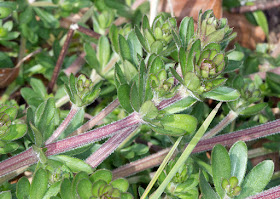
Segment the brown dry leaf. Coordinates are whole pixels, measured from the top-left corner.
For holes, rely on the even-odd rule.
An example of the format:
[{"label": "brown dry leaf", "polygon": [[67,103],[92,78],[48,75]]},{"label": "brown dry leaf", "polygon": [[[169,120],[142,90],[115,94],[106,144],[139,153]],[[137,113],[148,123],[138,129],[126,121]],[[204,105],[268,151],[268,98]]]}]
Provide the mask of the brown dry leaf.
[{"label": "brown dry leaf", "polygon": [[255,49],[257,43],[259,43],[264,42],[265,38],[265,34],[261,28],[262,27],[251,25],[243,14],[234,14],[226,12],[225,13],[224,11],[223,16],[228,19],[229,25],[229,26],[234,28],[234,32],[237,32],[237,36],[234,41],[239,43],[240,44],[244,47],[252,49]]},{"label": "brown dry leaf", "polygon": [[19,69],[21,68],[18,67],[14,67],[16,68],[4,68],[0,69],[0,88],[2,88],[6,87],[14,81],[17,77],[19,73]]},{"label": "brown dry leaf", "polygon": [[[193,17],[195,21],[197,21],[199,12],[202,8],[202,12],[207,11],[205,10],[211,9],[213,10],[215,15],[218,19],[222,17],[222,0],[171,0],[175,16],[177,17],[180,22],[185,16],[189,16]],[[170,12],[170,8],[169,8],[167,0],[161,0],[159,6],[159,11],[164,12]]]}]

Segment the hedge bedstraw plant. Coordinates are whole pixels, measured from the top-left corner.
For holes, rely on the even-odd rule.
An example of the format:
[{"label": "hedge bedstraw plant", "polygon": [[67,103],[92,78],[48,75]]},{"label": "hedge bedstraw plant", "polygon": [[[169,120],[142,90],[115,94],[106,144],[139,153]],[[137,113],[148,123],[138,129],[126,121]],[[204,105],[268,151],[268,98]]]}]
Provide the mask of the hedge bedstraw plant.
[{"label": "hedge bedstraw plant", "polygon": [[[129,169],[134,162],[112,171],[102,169],[92,172],[99,165],[120,146],[124,146],[141,132],[150,131],[174,141],[173,147],[151,155],[155,158],[158,153],[166,157],[152,179],[146,190],[138,188],[141,198],[198,198],[200,193],[205,198],[243,198],[257,194],[263,190],[272,177],[274,166],[271,161],[264,161],[255,167],[245,176],[248,155],[246,144],[237,140],[248,141],[280,132],[278,120],[255,127],[212,138],[240,115],[256,115],[268,105],[263,102],[260,89],[252,81],[231,73],[242,64],[242,53],[235,50],[227,50],[228,43],[237,36],[228,25],[226,19],[217,19],[211,10],[200,12],[196,29],[192,17],[185,17],[177,28],[177,21],[166,13],[160,13],[150,25],[148,17],[144,15],[142,21],[122,26],[110,25],[116,14],[127,12],[125,17],[133,18],[134,13],[126,6],[118,3],[114,12],[109,12],[115,2],[105,1],[108,11],[99,3],[99,9],[104,8],[101,13],[93,9],[94,29],[101,35],[98,40],[90,38],[98,35],[82,23],[71,25],[60,53],[48,88],[49,93],[53,91],[68,48],[75,31],[79,31],[85,39],[85,59],[91,68],[90,79],[82,74],[76,77],[73,73],[68,77],[62,76],[59,80],[64,82],[64,88],[67,95],[65,99],[71,101],[71,109],[61,123],[61,115],[56,96],[49,94],[41,81],[33,78],[30,82],[31,88],[21,88],[21,94],[29,106],[21,116],[17,118],[17,107],[4,105],[0,107],[0,153],[7,155],[0,164],[0,180],[5,186],[0,196],[10,198],[15,196],[21,198],[133,198],[128,181],[122,178],[116,179],[117,173],[126,169],[126,176],[131,174]],[[109,83],[111,87],[104,93],[116,90],[117,98],[87,122],[83,123],[86,108],[102,95],[103,90]],[[216,106],[204,121],[199,121],[192,112],[195,106],[207,99],[215,100]],[[56,18],[50,17],[48,12],[35,6],[44,6],[38,2],[24,12],[37,13],[45,27],[58,26]],[[15,193],[8,191],[6,182],[28,168],[35,172],[31,184],[25,176],[18,180]],[[101,120],[114,111],[119,104],[127,115],[119,120],[94,128]],[[217,126],[205,134],[223,102],[227,103],[229,113]],[[73,7],[82,8],[91,2],[72,5],[70,0],[60,4],[55,1],[49,5],[60,8],[60,14],[67,16]],[[202,152],[213,148],[210,165],[191,153]],[[13,4],[3,4],[0,10],[2,18],[8,17],[14,8]],[[5,37],[5,32],[13,29],[5,22],[0,37]],[[77,157],[90,148],[91,150],[84,161]],[[30,43],[36,43],[38,38],[36,34],[29,37]],[[24,142],[24,148],[19,148],[19,138]],[[233,145],[228,153],[223,145]],[[105,138],[109,138],[101,144],[92,145]],[[21,28],[27,32],[29,27],[25,24]],[[17,149],[22,152],[10,157]],[[158,188],[152,188],[156,182],[160,183]],[[179,155],[171,161],[174,153]],[[107,85],[101,80],[109,80]],[[153,194],[149,194],[151,190],[155,190]],[[214,190],[209,183],[214,184]],[[33,23],[31,17],[28,22]],[[140,165],[141,159],[136,161]]]}]

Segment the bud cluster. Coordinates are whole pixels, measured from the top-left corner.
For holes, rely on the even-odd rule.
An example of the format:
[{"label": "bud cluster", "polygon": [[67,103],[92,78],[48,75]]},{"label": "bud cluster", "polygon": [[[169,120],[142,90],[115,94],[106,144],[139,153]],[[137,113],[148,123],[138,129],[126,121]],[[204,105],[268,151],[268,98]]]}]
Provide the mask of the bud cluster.
[{"label": "bud cluster", "polygon": [[235,176],[231,177],[228,181],[228,179],[223,179],[222,184],[222,188],[226,191],[227,197],[228,195],[231,199],[232,198],[239,195],[241,191],[241,187],[239,186],[238,185],[238,180]]}]

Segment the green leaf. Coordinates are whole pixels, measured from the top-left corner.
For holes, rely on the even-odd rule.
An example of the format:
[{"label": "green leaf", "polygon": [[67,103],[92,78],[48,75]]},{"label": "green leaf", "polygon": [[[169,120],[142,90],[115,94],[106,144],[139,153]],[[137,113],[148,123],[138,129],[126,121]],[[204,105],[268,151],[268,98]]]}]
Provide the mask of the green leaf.
[{"label": "green leaf", "polygon": [[119,49],[118,36],[119,34],[118,29],[116,25],[112,24],[112,26],[111,26],[109,31],[109,35],[113,48],[114,51],[119,54]]},{"label": "green leaf", "polygon": [[269,160],[266,160],[260,163],[251,170],[249,174],[245,177],[244,182],[243,182],[241,187],[242,189],[240,195],[235,198],[238,199],[246,198],[246,197],[254,195],[262,191],[266,186],[270,180],[273,174],[274,169],[274,165],[273,161]]},{"label": "green leaf", "polygon": [[9,143],[5,143],[3,147],[2,145],[0,148],[0,154],[6,154],[14,151],[18,149],[19,148],[19,144],[18,144],[14,142],[7,142]]},{"label": "green leaf", "polygon": [[247,166],[248,152],[246,144],[242,141],[238,141],[240,142],[236,142],[231,148],[229,152],[230,159],[231,163],[231,176],[235,176],[238,180],[239,183],[237,184],[240,186],[242,182],[245,175]]},{"label": "green leaf", "polygon": [[87,199],[91,198],[92,194],[92,184],[90,180],[88,179],[83,179],[81,180],[80,180],[77,186],[77,192],[79,196],[79,198],[83,199]]},{"label": "green leaf", "polygon": [[49,187],[46,193],[43,198],[44,199],[48,199],[52,197],[53,196],[55,196],[59,193],[60,189],[61,181],[58,181],[56,182]]},{"label": "green leaf", "polygon": [[194,98],[190,97],[186,97],[181,100],[177,101],[164,109],[164,111],[168,114],[172,114],[181,112],[185,110],[195,104],[198,101]]},{"label": "green leaf", "polygon": [[194,33],[194,22],[192,17],[184,17],[180,24],[179,31],[180,38],[184,47],[188,47],[187,46],[191,38],[193,37]]},{"label": "green leaf", "polygon": [[236,90],[228,87],[220,86],[222,87],[218,87],[208,92],[202,94],[202,95],[204,98],[208,98],[213,99],[219,101],[233,101],[239,98],[240,96],[239,92]]},{"label": "green leaf", "polygon": [[128,82],[129,82],[134,78],[135,78],[136,75],[138,75],[138,71],[137,70],[133,64],[127,60],[125,60],[123,64],[124,74]]},{"label": "green leaf", "polygon": [[138,89],[135,83],[133,83],[131,89],[130,94],[130,98],[131,104],[134,110],[138,112],[140,108],[141,104],[141,100],[140,102],[141,98],[140,100]]},{"label": "green leaf", "polygon": [[48,175],[46,171],[43,169],[41,168],[35,172],[30,189],[30,198],[33,199],[42,199],[45,194],[47,190],[48,186]]},{"label": "green leaf", "polygon": [[86,54],[85,59],[91,68],[93,68],[97,70],[98,71],[100,71],[100,65],[98,60],[97,59],[96,52],[92,46],[88,43],[85,43],[84,45],[84,49]]},{"label": "green leaf", "polygon": [[135,33],[139,41],[143,47],[145,51],[149,53],[151,51],[150,46],[146,38],[144,38],[144,37],[137,26],[135,26]]},{"label": "green leaf", "polygon": [[160,70],[164,69],[164,63],[162,59],[158,56],[153,60],[152,64],[151,62],[151,67],[149,73],[152,74],[157,74]]},{"label": "green leaf", "polygon": [[184,48],[182,46],[179,50],[179,59],[182,73],[183,77],[186,73],[187,71],[187,54]]},{"label": "green leaf", "polygon": [[143,55],[143,53],[141,44],[138,39],[134,31],[133,31],[131,32],[130,32],[128,36],[127,41],[129,45],[130,51],[130,53],[132,53],[131,57],[132,55],[133,62],[134,64],[138,64],[139,63],[137,55],[139,55],[141,58]]},{"label": "green leaf", "polygon": [[2,52],[0,52],[0,61],[1,65],[0,63],[0,68],[13,68],[14,66],[14,65],[11,59],[6,53]]},{"label": "green leaf", "polygon": [[2,191],[4,192],[0,192],[0,198],[3,199],[12,199],[12,195],[10,191]]},{"label": "green leaf", "polygon": [[69,179],[65,178],[62,182],[61,185],[60,194],[62,199],[73,199],[73,196],[71,190],[71,183]]},{"label": "green leaf", "polygon": [[202,193],[202,197],[205,199],[220,199],[220,198],[217,194],[212,188],[206,180],[203,174],[203,172],[200,172],[199,181],[200,189]]},{"label": "green leaf", "polygon": [[127,180],[122,178],[118,178],[120,179],[117,179],[113,181],[110,183],[114,188],[118,189],[123,192],[126,192],[128,190],[129,186],[129,184]]},{"label": "green leaf", "polygon": [[9,133],[8,133],[2,137],[0,138],[3,140],[9,141],[16,140],[22,137],[26,134],[27,130],[27,125],[25,124],[14,124],[12,125],[11,125],[9,129]]},{"label": "green leaf", "polygon": [[47,158],[45,154],[42,149],[42,148],[39,147],[35,145],[32,145],[32,148],[35,153],[37,157],[40,162],[40,163],[45,164],[46,164],[47,160]]},{"label": "green leaf", "polygon": [[[76,189],[78,184],[80,180],[85,179],[83,178],[87,179],[89,178],[87,173],[82,171],[83,172],[79,172],[74,178],[72,182],[71,190],[72,191],[72,195],[74,199],[78,198],[78,194],[76,193]],[[70,190],[68,190],[69,191],[70,193]]]},{"label": "green leaf", "polygon": [[224,179],[229,179],[231,176],[231,165],[230,158],[227,151],[224,146],[223,146],[219,144],[213,148],[212,153],[211,159],[212,165],[213,179],[216,190],[220,197],[223,198],[225,194],[225,192],[221,186],[223,178]]},{"label": "green leaf", "polygon": [[182,78],[172,66],[170,69],[170,70],[173,76],[182,84],[184,83],[182,82],[184,82]]},{"label": "green leaf", "polygon": [[72,172],[76,173],[82,171],[83,171],[89,174],[92,173],[92,168],[86,163],[84,161],[77,158],[72,157],[64,155],[58,155],[54,156],[51,156],[50,159],[56,160],[61,162],[71,169]]},{"label": "green leaf", "polygon": [[197,124],[197,119],[194,117],[190,115],[184,114],[176,114],[172,115],[167,115],[160,119],[160,123],[163,127],[164,128],[154,127],[151,126],[152,129],[161,134],[169,135],[174,136],[181,136],[187,133],[187,134],[191,134],[192,133],[196,130]]},{"label": "green leaf", "polygon": [[21,177],[23,178],[20,178],[17,184],[16,193],[17,198],[20,199],[24,199],[29,197],[30,188],[30,184],[28,179],[25,177]]},{"label": "green leaf", "polygon": [[239,113],[239,114],[244,115],[255,115],[259,113],[261,111],[266,107],[267,107],[267,103],[263,103],[265,102],[257,104],[256,104],[252,106],[248,107],[244,109],[240,112]]},{"label": "green leaf", "polygon": [[141,106],[141,107],[139,112],[143,120],[148,120],[156,118],[159,112],[157,108],[151,100],[147,101]]},{"label": "green leaf", "polygon": [[187,66],[186,71],[189,72],[193,72],[194,70],[194,64],[193,62],[194,56],[200,57],[199,56],[201,48],[201,44],[200,40],[196,40],[193,44],[188,54],[187,61]]},{"label": "green leaf", "polygon": [[263,11],[258,10],[258,11],[253,12],[253,15],[257,23],[262,29],[267,37],[268,37],[269,33],[268,23],[265,15]]},{"label": "green leaf", "polygon": [[43,145],[43,141],[44,142],[42,133],[30,122],[30,124],[29,124],[31,128],[33,135],[36,146],[40,147],[41,146]]},{"label": "green leaf", "polygon": [[[115,79],[117,86],[117,88],[121,85],[123,84],[127,84],[127,82],[126,78],[119,65],[116,63],[115,66]],[[118,85],[119,83],[120,85]]]},{"label": "green leaf", "polygon": [[130,51],[129,45],[125,38],[121,35],[119,35],[119,40],[120,54],[123,60],[128,60],[129,62],[133,62]]},{"label": "green leaf", "polygon": [[58,28],[60,24],[59,23],[59,22],[52,14],[48,12],[43,10],[43,9],[35,7],[33,7],[33,8],[36,13],[40,18],[40,20],[44,21],[43,22],[45,27],[48,28]]},{"label": "green leaf", "polygon": [[106,182],[106,183],[110,183],[112,179],[112,175],[111,171],[105,169],[101,169],[96,171],[90,176],[90,179],[92,183],[99,181],[97,180],[102,180]]},{"label": "green leaf", "polygon": [[48,95],[47,92],[46,88],[42,81],[38,79],[32,78],[30,82],[30,84],[32,88],[35,92],[38,95],[43,99],[45,99],[47,96]]},{"label": "green leaf", "polygon": [[133,108],[131,107],[130,100],[130,91],[131,89],[129,85],[127,84],[123,84],[122,86],[121,84],[117,90],[118,98],[121,105],[125,110],[129,113],[133,112]]},{"label": "green leaf", "polygon": [[107,65],[107,64],[109,61],[111,53],[110,50],[110,45],[109,41],[106,36],[101,36],[99,39],[97,51],[99,61],[100,65],[102,68]]}]

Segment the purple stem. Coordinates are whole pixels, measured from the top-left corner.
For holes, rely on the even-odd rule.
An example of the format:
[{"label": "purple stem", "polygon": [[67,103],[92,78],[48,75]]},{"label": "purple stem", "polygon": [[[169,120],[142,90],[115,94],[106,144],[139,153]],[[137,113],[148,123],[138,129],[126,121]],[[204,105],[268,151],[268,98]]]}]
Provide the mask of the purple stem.
[{"label": "purple stem", "polygon": [[[240,140],[245,142],[257,139],[263,137],[278,133],[280,132],[280,119],[264,124],[260,125],[250,128],[218,136],[209,139],[201,140],[194,149],[191,153],[199,153],[205,151],[211,150],[216,144],[221,144],[225,146],[229,146]],[[167,154],[171,148],[167,148],[152,155],[128,164],[121,167],[113,171],[114,176],[123,177],[129,176],[135,173],[143,171],[149,168],[152,168],[158,166]],[[158,161],[151,161],[152,158]],[[144,166],[138,164],[142,164],[145,162]]]},{"label": "purple stem", "polygon": [[45,143],[45,145],[49,144],[55,141],[60,135],[67,127],[69,125],[73,118],[80,109],[79,107],[72,106],[72,107],[69,113],[62,123],[60,125],[55,131],[52,135]]},{"label": "purple stem", "polygon": [[280,198],[280,186],[275,186],[277,187],[274,187],[265,191],[262,192],[256,195],[248,197],[247,199],[276,199]]},{"label": "purple stem", "polygon": [[[140,118],[138,113],[134,112],[125,118],[105,126],[92,130],[80,135],[75,136],[46,145],[45,148],[47,148],[46,155],[49,156],[54,155],[68,151],[81,146],[95,142],[101,139],[117,133],[118,131],[141,123],[142,121]],[[9,159],[3,160],[5,161],[0,162],[0,176],[6,175],[17,169],[36,163],[38,160],[36,155],[30,147],[24,152],[20,154],[16,155]]]},{"label": "purple stem", "polygon": [[113,153],[118,146],[138,127],[138,125],[136,125],[133,127],[125,128],[118,133],[114,135],[110,138],[96,151],[88,157],[85,161],[88,164],[93,168],[97,167],[97,166],[105,160],[109,155]]},{"label": "purple stem", "polygon": [[180,100],[184,98],[178,93],[176,93],[175,96],[172,97],[172,98],[164,100],[159,103],[157,107],[160,111],[161,110]]}]

